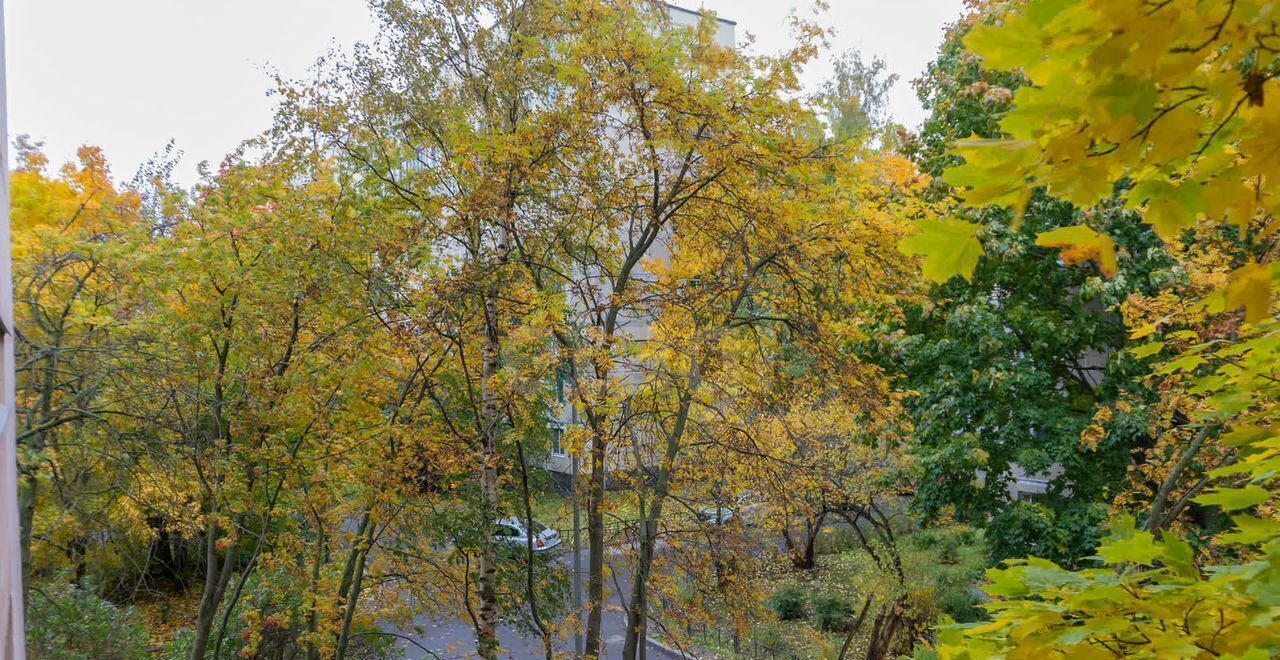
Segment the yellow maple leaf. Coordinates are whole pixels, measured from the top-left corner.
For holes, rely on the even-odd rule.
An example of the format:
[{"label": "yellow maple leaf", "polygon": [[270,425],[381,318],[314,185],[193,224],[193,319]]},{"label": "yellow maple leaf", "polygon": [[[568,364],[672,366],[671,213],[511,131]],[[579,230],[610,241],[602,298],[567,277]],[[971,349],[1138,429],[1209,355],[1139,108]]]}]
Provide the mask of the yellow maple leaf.
[{"label": "yellow maple leaf", "polygon": [[1088,261],[1095,261],[1104,275],[1111,278],[1116,275],[1118,265],[1114,241],[1108,236],[1101,234],[1087,226],[1077,225],[1057,229],[1039,234],[1036,241],[1037,246],[1061,249],[1060,257],[1065,264],[1072,265]]},{"label": "yellow maple leaf", "polygon": [[1230,273],[1225,291],[1226,310],[1234,310],[1244,307],[1246,321],[1254,325],[1268,317],[1272,290],[1271,270],[1269,265],[1250,263]]}]

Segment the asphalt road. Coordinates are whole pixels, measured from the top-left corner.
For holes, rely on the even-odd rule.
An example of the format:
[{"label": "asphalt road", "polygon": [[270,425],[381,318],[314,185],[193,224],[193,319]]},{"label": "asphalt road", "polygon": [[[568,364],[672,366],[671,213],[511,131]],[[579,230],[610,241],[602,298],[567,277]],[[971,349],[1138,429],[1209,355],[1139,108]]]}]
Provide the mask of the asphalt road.
[{"label": "asphalt road", "polygon": [[[400,630],[396,632],[410,636],[419,644],[431,650],[431,654],[405,641],[399,643],[405,651],[405,657],[415,660],[437,658],[452,660],[475,657],[475,644],[474,631],[470,623],[454,618],[443,621],[424,614],[413,622],[425,632],[420,635],[413,631]],[[625,589],[630,583],[630,571],[623,566],[614,564],[607,557],[606,561],[614,571],[606,586],[607,602],[603,617],[604,658],[621,658],[626,625],[620,599],[614,587],[614,580]],[[502,648],[500,657],[517,659],[545,657],[541,639],[535,636],[527,636],[512,626],[502,626],[499,630],[499,641]],[[571,654],[574,650],[575,639],[571,636],[567,639],[560,640],[554,648],[557,653]],[[572,549],[567,549],[556,560],[572,572]],[[587,567],[589,562],[589,552],[583,549],[581,560],[583,587],[585,592]],[[656,649],[650,649],[650,657],[665,657],[655,653]]]}]

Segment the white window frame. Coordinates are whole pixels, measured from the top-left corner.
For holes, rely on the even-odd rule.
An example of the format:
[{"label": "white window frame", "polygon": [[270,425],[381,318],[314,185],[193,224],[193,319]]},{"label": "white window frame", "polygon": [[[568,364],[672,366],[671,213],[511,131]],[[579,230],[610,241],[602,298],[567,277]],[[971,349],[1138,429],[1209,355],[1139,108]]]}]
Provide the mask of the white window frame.
[{"label": "white window frame", "polygon": [[563,445],[563,439],[566,425],[558,421],[554,421],[549,424],[549,431],[551,434],[551,440],[550,444],[551,450],[551,455],[555,457],[567,457],[568,455]]}]

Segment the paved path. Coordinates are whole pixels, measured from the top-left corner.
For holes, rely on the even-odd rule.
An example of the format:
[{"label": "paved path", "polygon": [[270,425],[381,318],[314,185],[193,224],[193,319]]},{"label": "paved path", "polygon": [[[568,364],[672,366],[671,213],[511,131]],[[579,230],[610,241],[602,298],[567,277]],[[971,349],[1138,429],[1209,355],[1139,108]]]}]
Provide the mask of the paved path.
[{"label": "paved path", "polygon": [[[439,620],[424,614],[413,622],[424,631],[421,635],[405,630],[397,631],[411,636],[420,644],[445,660],[457,660],[474,657],[475,644],[474,631],[470,623],[457,619]],[[604,659],[622,658],[622,647],[626,629],[625,616],[621,609],[621,602],[614,588],[614,580],[625,589],[630,586],[630,572],[619,565],[606,583],[607,603],[603,616]],[[505,625],[499,628],[499,639],[502,649],[501,658],[523,659],[545,657],[541,639],[533,635],[527,636],[513,626]],[[434,658],[433,656],[402,640],[399,644],[405,651],[405,657],[413,660]],[[571,637],[555,645],[556,654],[573,654],[575,640]],[[568,550],[555,560],[572,572],[572,551]],[[589,563],[589,553],[584,549],[581,559],[583,586],[585,592],[587,567]],[[660,651],[652,647],[648,657],[665,658]]]}]

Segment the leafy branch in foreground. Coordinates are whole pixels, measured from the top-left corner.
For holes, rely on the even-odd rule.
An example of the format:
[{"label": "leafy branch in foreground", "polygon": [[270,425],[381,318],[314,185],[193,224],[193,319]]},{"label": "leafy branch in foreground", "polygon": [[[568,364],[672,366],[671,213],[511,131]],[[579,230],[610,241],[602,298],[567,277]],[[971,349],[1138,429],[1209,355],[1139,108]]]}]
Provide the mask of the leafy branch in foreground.
[{"label": "leafy branch in foreground", "polygon": [[[1195,256],[1182,247],[1234,232],[1223,253],[1231,270],[1195,298],[1133,330],[1133,337],[1163,338],[1142,354],[1172,351],[1156,374],[1187,376],[1184,395],[1198,402],[1172,425],[1186,430],[1176,467],[1190,463],[1204,445],[1228,457],[1205,471],[1206,482],[1171,504],[1181,508],[1189,502],[1230,515],[1230,530],[1184,541],[1173,533],[1153,534],[1166,523],[1169,489],[1158,489],[1156,501],[1130,506],[1153,520],[1140,530],[1133,516],[1121,514],[1098,551],[1099,567],[1072,572],[1035,558],[990,572],[993,622],[944,630],[938,650],[942,657],[1022,656],[1051,648],[1075,657],[1269,657],[1280,649],[1280,523],[1276,519],[1276,482],[1280,460],[1280,325],[1272,312],[1275,248],[1280,110],[1276,3],[1261,1],[1147,3],[1037,0],[1008,9],[972,31],[965,43],[993,68],[1020,68],[1031,83],[1015,92],[1012,108],[999,123],[1006,138],[959,141],[955,150],[966,161],[945,175],[970,204],[1025,208],[1035,186],[1082,207],[1090,207],[1117,191],[1167,243],[1175,258]],[[1065,247],[1064,261],[1111,258],[1102,237],[1079,230],[1079,236],[1048,235],[1041,240]],[[1187,311],[1227,319],[1234,331],[1207,338],[1179,326]]]}]

